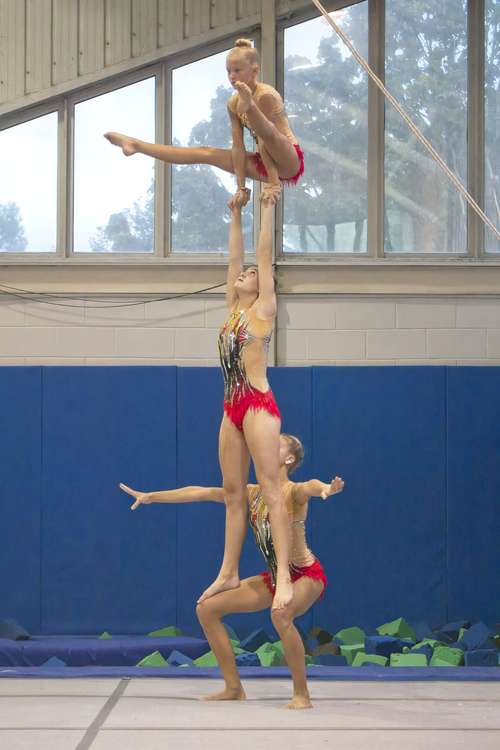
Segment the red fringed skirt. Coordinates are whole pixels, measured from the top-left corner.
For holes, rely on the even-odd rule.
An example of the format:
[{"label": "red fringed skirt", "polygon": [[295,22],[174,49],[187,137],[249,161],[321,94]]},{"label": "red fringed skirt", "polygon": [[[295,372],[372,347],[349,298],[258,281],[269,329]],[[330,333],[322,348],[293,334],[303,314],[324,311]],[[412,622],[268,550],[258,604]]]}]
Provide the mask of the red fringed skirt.
[{"label": "red fringed skirt", "polygon": [[[300,567],[290,567],[290,575],[292,583],[305,576],[321,581],[323,584],[323,589],[319,598],[322,599],[324,595],[328,581],[322,564],[316,558],[315,562],[308,566]],[[263,578],[271,594],[274,596],[275,590],[275,586],[268,570],[260,574]]]},{"label": "red fringed skirt", "polygon": [[264,410],[281,420],[281,415],[273,394],[271,389],[263,392],[255,388],[252,388],[242,395],[236,393],[231,402],[224,400],[224,412],[237,428],[243,432],[243,421],[248,410],[251,409],[255,411]]},{"label": "red fringed skirt", "polygon": [[[288,185],[296,185],[304,172],[304,153],[298,144],[293,144],[299,160],[299,168],[296,174],[289,178],[284,178],[280,177],[281,182]],[[259,152],[256,152],[252,158],[258,172],[262,177],[267,178],[268,174]]]}]

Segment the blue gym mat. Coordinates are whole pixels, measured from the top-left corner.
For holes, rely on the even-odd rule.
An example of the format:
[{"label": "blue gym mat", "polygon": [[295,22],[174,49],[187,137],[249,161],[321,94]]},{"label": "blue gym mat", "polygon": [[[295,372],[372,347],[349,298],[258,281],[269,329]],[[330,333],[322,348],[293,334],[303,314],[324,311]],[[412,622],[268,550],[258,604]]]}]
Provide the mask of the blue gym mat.
[{"label": "blue gym mat", "polygon": [[[500,669],[496,668],[469,667],[448,668],[444,667],[420,668],[352,667],[307,667],[308,679],[317,680],[344,681],[500,681]],[[221,679],[220,668],[192,668],[166,667],[150,668],[128,667],[84,667],[42,668],[24,667],[4,668],[0,667],[0,678],[113,678],[117,679],[146,678],[212,678]],[[290,679],[290,671],[285,667],[243,667],[238,670],[243,679],[258,678]]]},{"label": "blue gym mat", "polygon": [[114,636],[110,639],[100,639],[96,637],[74,636],[32,636],[29,640],[15,641],[8,639],[0,639],[0,667],[38,668],[51,657],[56,657],[64,661],[69,667],[115,667],[122,669],[135,666],[141,659],[155,651],[159,651],[166,660],[174,648],[194,660],[208,651],[209,647],[206,640],[197,638],[183,637]]}]

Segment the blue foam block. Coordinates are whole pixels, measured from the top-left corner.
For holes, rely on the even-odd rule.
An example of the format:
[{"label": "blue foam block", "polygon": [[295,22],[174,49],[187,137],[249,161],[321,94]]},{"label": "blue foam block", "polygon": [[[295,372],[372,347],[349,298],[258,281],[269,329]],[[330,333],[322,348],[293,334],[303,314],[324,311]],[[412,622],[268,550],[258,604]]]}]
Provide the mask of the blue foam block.
[{"label": "blue foam block", "polygon": [[315,657],[314,662],[316,664],[326,666],[348,666],[348,663],[344,655],[336,655],[326,653],[328,654],[322,654]]},{"label": "blue foam block", "polygon": [[236,656],[236,663],[238,667],[261,667],[260,660],[257,654],[252,652],[245,652]]},{"label": "blue foam block", "polygon": [[266,631],[261,628],[254,631],[244,639],[241,643],[241,648],[247,651],[255,651],[262,645],[267,642],[270,642],[270,636],[266,632]]},{"label": "blue foam block", "polygon": [[194,662],[190,657],[177,650],[173,650],[167,659],[167,663],[171,666],[179,666],[187,664],[187,665],[195,667]]},{"label": "blue foam block", "polygon": [[484,667],[498,667],[498,652],[494,649],[476,649],[478,650],[466,651],[464,655],[464,660],[465,666]]},{"label": "blue foam block", "polygon": [[365,640],[365,653],[370,654],[374,654],[389,657],[391,653],[401,653],[403,647],[401,639],[390,636],[368,636]]},{"label": "blue foam block", "polygon": [[412,621],[408,623],[414,632],[416,636],[419,642],[425,638],[432,637],[432,630],[426,621]]},{"label": "blue foam block", "polygon": [[225,623],[224,622],[224,627],[225,627],[229,635],[230,639],[240,641],[239,637],[234,629],[229,625]]},{"label": "blue foam block", "polygon": [[482,622],[477,622],[464,632],[461,640],[466,644],[467,650],[471,651],[476,650],[480,650],[490,644],[489,637],[490,639],[490,628]]}]

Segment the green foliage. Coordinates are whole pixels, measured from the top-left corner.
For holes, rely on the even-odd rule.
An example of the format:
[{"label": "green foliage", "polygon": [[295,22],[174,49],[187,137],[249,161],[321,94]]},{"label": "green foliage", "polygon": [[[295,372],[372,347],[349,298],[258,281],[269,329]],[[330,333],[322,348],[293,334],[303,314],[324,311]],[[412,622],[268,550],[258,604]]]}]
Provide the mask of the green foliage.
[{"label": "green foliage", "polygon": [[9,202],[4,204],[0,204],[0,251],[17,252],[26,250],[27,245],[27,241],[19,208],[17,204],[13,202]]}]

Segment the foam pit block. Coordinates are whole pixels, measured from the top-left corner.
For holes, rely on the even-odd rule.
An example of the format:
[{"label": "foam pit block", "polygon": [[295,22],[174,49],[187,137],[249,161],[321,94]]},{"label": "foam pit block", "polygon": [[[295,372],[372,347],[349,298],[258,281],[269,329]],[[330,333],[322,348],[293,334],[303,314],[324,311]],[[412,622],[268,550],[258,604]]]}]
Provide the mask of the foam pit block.
[{"label": "foam pit block", "polygon": [[3,620],[0,620],[0,638],[19,641],[20,640],[29,640],[30,636],[28,632],[18,623],[12,619],[7,619]]},{"label": "foam pit block", "polygon": [[137,667],[162,667],[169,666],[167,662],[159,651],[155,651],[145,657],[137,663]]},{"label": "foam pit block", "polygon": [[256,653],[252,652],[244,652],[237,655],[236,658],[236,663],[238,667],[260,667],[261,663],[259,657]]},{"label": "foam pit block", "polygon": [[62,660],[57,657],[53,656],[41,665],[43,667],[53,668],[57,668],[66,667],[67,666],[66,662]]},{"label": "foam pit block", "polygon": [[108,640],[112,638],[111,634],[109,632],[105,631],[99,636],[100,641],[101,640]]},{"label": "foam pit block", "polygon": [[336,666],[343,667],[348,666],[348,663],[346,657],[340,654],[333,654],[325,653],[320,655],[315,658],[315,664],[322,666]]},{"label": "foam pit block", "polygon": [[370,664],[374,664],[385,667],[388,662],[388,657],[375,654],[369,654],[362,652],[358,652],[355,656],[352,663],[352,667],[356,667],[363,666]]},{"label": "foam pit block", "polygon": [[358,644],[365,639],[365,631],[360,628],[356,626],[352,626],[354,627],[345,628],[337,632],[334,637],[340,640],[335,642],[339,645],[351,645]]},{"label": "foam pit block", "polygon": [[437,647],[447,645],[442,642],[432,638],[427,638],[415,644],[412,648],[412,650],[417,649],[423,646],[428,645],[433,649]]},{"label": "foam pit block", "polygon": [[284,664],[284,659],[282,649],[274,644],[269,642],[262,645],[256,652],[259,658],[261,665],[266,667],[273,666],[280,666]]},{"label": "foam pit block", "polygon": [[[433,654],[433,648],[428,644],[419,647],[415,647],[409,651],[410,653],[423,654],[426,656],[428,663],[431,659]],[[403,651],[403,653],[409,653],[407,652]]]},{"label": "foam pit block", "polygon": [[396,637],[381,635],[379,636],[368,636],[365,640],[365,650],[366,654],[373,654],[388,657],[394,652],[401,652],[403,647],[400,639]]},{"label": "foam pit block", "polygon": [[332,642],[330,642],[317,647],[312,653],[312,657],[316,657],[320,655],[325,654],[340,655],[340,646],[339,646]]},{"label": "foam pit block", "polygon": [[417,641],[421,641],[425,638],[432,637],[432,630],[426,621],[412,621],[408,623],[410,627],[415,634]]},{"label": "foam pit block", "polygon": [[378,635],[386,635],[411,640],[416,643],[417,639],[415,633],[403,617],[401,617],[393,621],[383,624],[377,628]]},{"label": "foam pit block", "polygon": [[259,629],[254,631],[243,640],[240,644],[241,648],[245,650],[245,651],[254,652],[262,645],[270,640],[268,635],[265,630]]},{"label": "foam pit block", "polygon": [[195,666],[193,660],[189,657],[181,652],[177,650],[173,650],[169,656],[167,660],[168,665],[177,667],[184,666],[188,666],[192,667]]},{"label": "foam pit block", "polygon": [[464,663],[466,667],[470,666],[479,667],[494,667],[498,666],[498,653],[496,649],[478,649],[476,650],[464,652]]},{"label": "foam pit block", "polygon": [[235,630],[229,625],[225,623],[224,622],[224,626],[229,635],[230,639],[238,642],[239,645],[240,641],[240,640]]},{"label": "foam pit block", "polygon": [[182,636],[182,631],[178,628],[174,626],[167,626],[165,627],[148,633],[148,636],[153,637],[177,637]]},{"label": "foam pit block", "polygon": [[355,655],[359,652],[364,652],[365,648],[364,643],[359,643],[355,644],[345,644],[340,647],[341,653],[346,659],[348,663],[352,665]]},{"label": "foam pit block", "polygon": [[390,657],[390,667],[427,667],[428,662],[426,654],[421,653],[392,653]]},{"label": "foam pit block", "polygon": [[320,646],[331,642],[333,637],[332,633],[321,627],[317,626],[312,628],[309,632],[307,636],[308,639],[314,639],[317,643]]},{"label": "foam pit block", "polygon": [[457,641],[460,637],[460,631],[469,627],[470,625],[469,621],[465,620],[461,620],[450,623],[447,623],[437,630],[435,636],[441,640],[452,642]]},{"label": "foam pit block", "polygon": [[218,666],[217,660],[213,651],[209,651],[201,656],[194,660],[194,665],[197,667],[211,667]]},{"label": "foam pit block", "polygon": [[481,622],[477,622],[464,632],[461,639],[466,644],[467,650],[471,651],[478,650],[482,650],[493,644],[490,638],[490,630],[487,625]]},{"label": "foam pit block", "polygon": [[464,652],[460,649],[455,649],[445,646],[440,646],[435,649],[429,666],[444,666],[451,667],[458,666],[464,662]]}]

